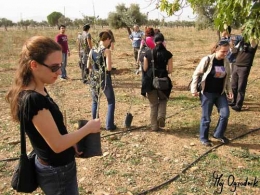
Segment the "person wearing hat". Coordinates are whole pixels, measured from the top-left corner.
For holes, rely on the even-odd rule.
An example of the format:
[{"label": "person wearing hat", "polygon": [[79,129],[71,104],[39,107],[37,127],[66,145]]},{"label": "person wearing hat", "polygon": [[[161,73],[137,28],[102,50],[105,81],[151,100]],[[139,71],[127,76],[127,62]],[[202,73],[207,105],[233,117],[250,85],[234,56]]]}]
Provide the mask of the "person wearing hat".
[{"label": "person wearing hat", "polygon": [[92,48],[91,34],[89,32],[90,26],[91,25],[87,24],[83,26],[83,30],[82,34],[78,36],[78,43],[79,61],[79,65],[81,69],[82,73],[82,79],[83,83],[86,83],[87,81],[87,79],[86,79],[89,72],[87,68],[87,63],[88,55],[90,51]]},{"label": "person wearing hat", "polygon": [[[161,129],[159,128],[165,127],[166,109],[168,100],[171,92],[172,86],[171,80],[168,74],[172,73],[173,67],[172,53],[166,49],[163,43],[164,41],[164,37],[160,32],[154,36],[155,48],[147,50],[144,57],[143,72],[141,95],[145,96],[147,95],[150,105],[150,113],[151,131],[157,131]],[[153,87],[153,80],[154,76],[156,77],[161,78],[165,77],[168,79],[169,83],[168,89],[164,90],[158,90]],[[153,65],[152,60],[154,60],[154,75],[153,74]]]}]

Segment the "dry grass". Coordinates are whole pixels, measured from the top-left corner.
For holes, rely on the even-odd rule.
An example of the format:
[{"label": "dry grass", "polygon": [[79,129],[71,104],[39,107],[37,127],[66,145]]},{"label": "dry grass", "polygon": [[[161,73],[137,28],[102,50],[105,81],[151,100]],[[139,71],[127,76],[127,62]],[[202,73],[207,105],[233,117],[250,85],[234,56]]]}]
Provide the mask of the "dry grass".
[{"label": "dry grass", "polygon": [[[243,182],[248,176],[248,181],[260,180],[260,161],[259,130],[233,141],[228,145],[222,146],[215,149],[192,166],[187,171],[182,172],[187,166],[206,152],[208,148],[201,146],[198,137],[198,131],[201,111],[198,100],[192,97],[186,89],[194,69],[201,57],[209,53],[211,43],[217,39],[216,32],[207,30],[197,31],[192,28],[162,28],[161,31],[165,34],[167,47],[174,54],[174,71],[171,76],[174,87],[168,104],[166,129],[162,132],[149,132],[147,126],[149,122],[149,109],[148,100],[143,98],[140,94],[140,75],[134,75],[135,70],[131,46],[126,30],[115,30],[116,44],[113,54],[113,66],[117,68],[113,78],[116,100],[116,106],[115,121],[120,129],[126,132],[102,138],[102,149],[105,156],[86,159],[77,159],[80,194],[139,194],[179,175],[180,177],[159,189],[148,193],[152,195],[215,194],[221,187],[214,186],[215,182],[213,175],[214,171],[223,175],[222,180],[224,184],[222,194],[233,194],[234,186],[228,186],[228,177],[233,174],[237,182]],[[17,125],[10,120],[8,106],[4,100],[4,96],[12,81],[20,49],[24,41],[29,37],[41,34],[54,37],[58,30],[31,29],[27,31],[11,31],[5,32],[1,30],[0,39],[0,132],[1,139],[0,146],[0,159],[4,159],[19,156],[19,130]],[[91,99],[88,87],[78,80],[58,81],[53,85],[47,87],[51,95],[63,111],[66,111],[68,130],[74,132],[78,120],[91,118]],[[237,113],[232,110],[226,135],[232,139],[260,126],[259,81],[260,69],[258,65],[260,58],[258,51],[250,75],[245,104],[250,109]],[[79,30],[67,29],[67,33],[69,37],[72,54],[69,58],[68,71],[69,78],[80,79],[80,71],[77,64],[78,58],[75,41]],[[16,193],[10,188],[10,181],[13,169],[17,162],[0,162],[0,193],[7,195]],[[123,127],[124,118],[130,107],[132,103],[131,111],[134,117],[132,127],[145,127],[128,132]],[[236,187],[236,193],[245,195],[260,194],[259,182],[256,186]],[[106,110],[106,101],[103,95],[101,103],[100,117],[104,126]],[[218,116],[215,109],[212,116],[212,130],[217,122]],[[110,135],[108,132],[103,131],[102,136]],[[42,194],[39,189],[33,194]],[[95,33],[92,28],[92,37]]]}]

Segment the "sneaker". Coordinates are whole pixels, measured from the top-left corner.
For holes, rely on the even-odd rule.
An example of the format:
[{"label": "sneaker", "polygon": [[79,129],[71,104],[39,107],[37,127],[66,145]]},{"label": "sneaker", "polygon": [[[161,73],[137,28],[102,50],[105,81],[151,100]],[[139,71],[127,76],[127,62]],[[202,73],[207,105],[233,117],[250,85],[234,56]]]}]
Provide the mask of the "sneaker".
[{"label": "sneaker", "polygon": [[157,122],[159,127],[165,127],[165,118],[162,117],[158,119]]},{"label": "sneaker", "polygon": [[225,144],[228,144],[230,142],[228,138],[224,137],[220,138],[218,138],[214,136],[213,135],[214,138]]},{"label": "sneaker", "polygon": [[211,141],[209,140],[205,140],[207,141],[201,141],[202,145],[209,147],[212,147],[213,146]]},{"label": "sneaker", "polygon": [[241,108],[237,106],[232,106],[231,108],[236,111],[239,112],[241,111]]}]

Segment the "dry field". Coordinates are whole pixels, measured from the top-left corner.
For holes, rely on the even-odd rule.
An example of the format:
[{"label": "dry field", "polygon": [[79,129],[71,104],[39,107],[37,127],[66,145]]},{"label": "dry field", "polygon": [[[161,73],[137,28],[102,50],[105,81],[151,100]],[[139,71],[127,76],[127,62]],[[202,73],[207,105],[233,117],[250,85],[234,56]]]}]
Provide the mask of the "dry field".
[{"label": "dry field", "polygon": [[[167,47],[173,54],[174,64],[174,70],[171,76],[174,86],[168,103],[166,127],[162,132],[149,132],[149,101],[140,95],[140,85],[141,75],[136,75],[131,44],[126,30],[114,30],[116,41],[115,49],[112,54],[113,60],[113,66],[117,69],[113,74],[113,82],[116,98],[115,124],[120,128],[114,133],[102,131],[102,144],[103,156],[86,159],[77,159],[78,179],[80,194],[109,195],[127,195],[136,194],[165,195],[201,195],[220,194],[255,195],[260,194],[260,134],[260,96],[259,92],[260,80],[260,55],[258,51],[250,74],[245,102],[246,109],[241,112],[236,112],[232,110],[226,135],[233,140],[229,145],[222,145],[214,141],[214,148],[210,149],[203,146],[199,143],[198,135],[201,110],[198,99],[191,96],[187,89],[192,73],[201,57],[209,53],[211,44],[217,40],[217,32],[208,30],[198,31],[192,28],[162,28],[161,32],[165,35]],[[25,39],[34,35],[43,35],[54,37],[58,31],[54,29],[44,29],[14,30],[5,31],[0,28],[0,152],[0,193],[6,195],[17,194],[11,189],[10,181],[14,167],[18,161],[3,161],[1,160],[19,156],[19,126],[10,120],[8,104],[4,101],[4,96],[12,81],[21,47]],[[50,94],[57,103],[66,116],[66,123],[69,131],[76,131],[78,119],[91,119],[91,100],[89,88],[80,81],[80,70],[78,66],[78,55],[76,47],[76,39],[78,30],[72,29],[67,29],[67,34],[69,38],[69,44],[72,54],[69,58],[68,69],[68,75],[71,79],[66,81],[60,80],[47,88]],[[126,114],[129,110],[134,116],[131,129],[124,129],[123,124]],[[104,126],[107,107],[105,97],[102,95],[100,114],[103,128]],[[218,120],[218,115],[215,108],[212,117],[211,133]],[[34,194],[43,194],[39,188]],[[92,28],[91,34],[95,38],[95,33]],[[247,178],[249,183],[243,186]],[[28,140],[28,150],[31,148]]]}]

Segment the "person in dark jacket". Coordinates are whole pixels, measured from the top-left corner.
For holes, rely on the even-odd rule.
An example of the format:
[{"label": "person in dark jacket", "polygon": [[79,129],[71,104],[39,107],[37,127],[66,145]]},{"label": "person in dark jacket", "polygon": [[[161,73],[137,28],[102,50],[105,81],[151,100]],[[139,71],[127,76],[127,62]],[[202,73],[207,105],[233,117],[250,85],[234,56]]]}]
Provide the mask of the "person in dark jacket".
[{"label": "person in dark jacket", "polygon": [[[164,41],[164,37],[160,32],[154,37],[154,41],[156,45],[154,49],[147,50],[144,59],[143,73],[142,84],[141,94],[145,96],[147,95],[150,105],[151,113],[150,111],[151,131],[158,131],[160,127],[165,127],[166,108],[168,99],[170,95],[172,87],[171,81],[168,75],[172,72],[173,66],[172,53],[166,49],[163,43]],[[167,90],[161,91],[154,88],[152,82],[154,76],[161,78],[163,77],[167,77],[169,81],[169,87]],[[152,54],[154,61],[155,75],[153,76],[152,60]]]},{"label": "person in dark jacket", "polygon": [[238,52],[236,57],[236,61],[233,63],[232,82],[231,87],[232,85],[232,89],[234,96],[233,100],[234,101],[229,104],[233,110],[237,111],[237,112],[241,111],[243,104],[245,96],[246,86],[247,88],[248,77],[250,73],[251,68],[253,64],[254,57],[257,49],[258,43],[256,40],[252,39],[251,40],[247,42],[242,37],[241,40],[240,44],[238,48]]}]

